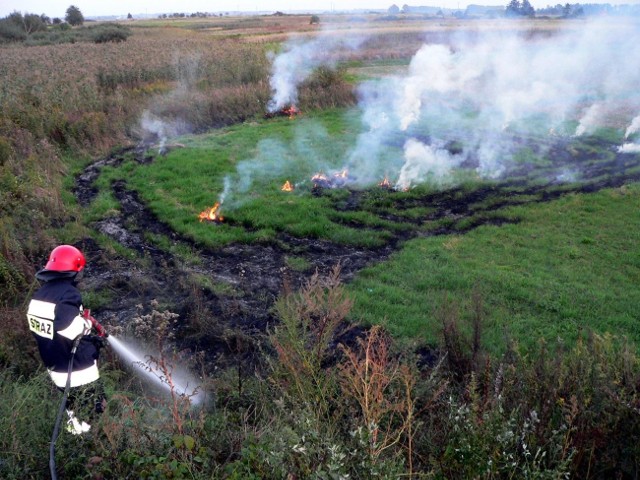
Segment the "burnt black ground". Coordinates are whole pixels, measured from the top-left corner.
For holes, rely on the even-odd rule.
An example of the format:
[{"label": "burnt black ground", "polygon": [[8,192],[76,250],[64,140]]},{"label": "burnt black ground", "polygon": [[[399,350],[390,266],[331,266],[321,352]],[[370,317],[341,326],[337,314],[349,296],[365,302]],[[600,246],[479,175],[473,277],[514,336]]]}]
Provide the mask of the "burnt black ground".
[{"label": "burnt black ground", "polygon": [[[568,194],[593,192],[640,180],[640,155],[618,154],[614,146],[599,142],[598,149],[570,150],[564,140],[549,148],[548,154],[554,166],[542,168],[524,164],[509,172],[509,180],[494,182],[473,189],[453,188],[408,199],[403,196],[393,199],[393,207],[400,215],[379,214],[386,220],[405,224],[413,222],[416,228],[394,230],[385,246],[373,248],[347,246],[325,240],[298,238],[281,233],[275,241],[264,244],[239,244],[210,249],[180,236],[153,214],[125,181],[117,181],[110,186],[121,207],[121,214],[92,224],[94,229],[137,253],[137,260],[131,260],[106,252],[92,239],[86,239],[79,245],[87,254],[90,263],[85,276],[87,289],[111,291],[112,303],[94,313],[112,324],[123,325],[136,315],[138,305],[148,305],[154,298],[184,319],[182,340],[186,346],[206,351],[213,362],[226,355],[239,356],[243,362],[251,355],[251,343],[277,321],[271,310],[284,285],[297,288],[316,270],[321,274],[327,273],[337,264],[341,264],[342,280],[348,282],[363,268],[386,259],[406,241],[419,236],[462,234],[482,225],[499,225],[519,220],[499,213],[508,206],[551,201]],[[75,192],[81,206],[89,205],[97,193],[95,182],[105,165],[116,167],[128,156],[143,164],[154,160],[144,146],[124,149],[88,166],[77,178]],[[145,233],[161,234],[175,244],[181,243],[190,247],[197,258],[196,262],[186,263],[146,240]],[[370,190],[350,190],[348,200],[335,205],[336,210],[360,210]],[[311,267],[305,273],[290,269],[285,262],[286,255],[293,255],[306,258]],[[429,206],[431,212],[426,219],[410,220],[400,214],[404,209]],[[192,279],[196,275],[208,277],[214,284],[226,286],[215,291],[200,288]],[[564,185],[559,179],[565,171],[580,172],[580,181]],[[443,219],[437,229],[426,232],[418,228],[420,223]],[[197,332],[188,325],[196,323],[202,327],[203,317],[207,327]],[[322,190],[313,193],[322,196]]]}]

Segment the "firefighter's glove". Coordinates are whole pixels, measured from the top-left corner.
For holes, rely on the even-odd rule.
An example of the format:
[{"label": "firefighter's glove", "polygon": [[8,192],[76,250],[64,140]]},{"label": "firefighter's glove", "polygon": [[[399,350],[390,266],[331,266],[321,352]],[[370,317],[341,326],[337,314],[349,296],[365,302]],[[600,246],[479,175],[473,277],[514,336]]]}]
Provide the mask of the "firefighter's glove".
[{"label": "firefighter's glove", "polygon": [[91,335],[90,338],[91,341],[97,349],[99,351],[107,345],[107,341],[105,336],[95,335]]},{"label": "firefighter's glove", "polygon": [[92,317],[91,318],[91,324],[94,330],[95,330],[99,337],[106,338],[109,336],[109,335],[102,325],[100,325],[96,319]]},{"label": "firefighter's glove", "polygon": [[89,309],[84,309],[82,313],[83,318],[90,322],[92,329],[94,329],[99,336],[103,337],[107,337],[108,335],[105,330],[103,326],[92,316]]},{"label": "firefighter's glove", "polygon": [[94,329],[98,336],[106,338],[108,335],[105,329],[94,317],[90,316],[89,316],[88,320],[89,319],[92,325],[93,330]]}]

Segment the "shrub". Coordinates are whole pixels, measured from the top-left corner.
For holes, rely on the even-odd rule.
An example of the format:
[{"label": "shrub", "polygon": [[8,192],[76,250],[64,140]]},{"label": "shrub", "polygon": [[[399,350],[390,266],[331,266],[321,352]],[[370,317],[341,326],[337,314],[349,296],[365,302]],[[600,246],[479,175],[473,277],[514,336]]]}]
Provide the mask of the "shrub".
[{"label": "shrub", "polygon": [[128,28],[113,24],[109,25],[105,25],[100,28],[96,29],[92,36],[95,43],[105,43],[112,42],[117,43],[121,42],[126,41],[131,34],[131,32]]},{"label": "shrub", "polygon": [[275,373],[292,398],[305,403],[309,409],[315,413],[317,422],[323,420],[329,413],[332,400],[335,396],[337,386],[332,375],[324,369],[324,363],[328,360],[331,353],[329,347],[340,325],[344,320],[352,305],[351,300],[347,298],[339,280],[340,269],[337,265],[328,279],[322,279],[316,272],[299,293],[290,293],[280,298],[275,307],[281,322],[269,337],[277,353],[278,361],[274,366]]},{"label": "shrub", "polygon": [[13,22],[7,19],[2,19],[0,22],[0,41],[6,42],[21,41],[25,40],[27,36],[26,32],[21,27],[17,25]]},{"label": "shrub", "polygon": [[344,80],[344,70],[322,66],[315,70],[312,76],[302,84],[299,93],[299,106],[303,110],[342,107],[355,104],[356,100],[352,86]]}]

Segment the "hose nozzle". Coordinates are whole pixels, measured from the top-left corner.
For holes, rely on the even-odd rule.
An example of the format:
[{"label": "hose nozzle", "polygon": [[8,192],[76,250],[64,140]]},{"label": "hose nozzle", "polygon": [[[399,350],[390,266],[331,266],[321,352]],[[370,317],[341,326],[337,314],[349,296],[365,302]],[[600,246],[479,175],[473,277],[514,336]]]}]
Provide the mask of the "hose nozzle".
[{"label": "hose nozzle", "polygon": [[95,330],[97,335],[104,338],[108,338],[108,334],[103,326],[92,316],[91,317],[90,309],[84,309],[82,316],[86,319],[90,321],[93,329]]}]

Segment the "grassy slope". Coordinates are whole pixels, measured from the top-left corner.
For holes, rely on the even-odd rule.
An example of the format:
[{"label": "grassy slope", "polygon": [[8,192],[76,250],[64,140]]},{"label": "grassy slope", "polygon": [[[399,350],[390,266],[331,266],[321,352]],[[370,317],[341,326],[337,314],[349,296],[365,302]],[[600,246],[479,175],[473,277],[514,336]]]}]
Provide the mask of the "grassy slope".
[{"label": "grassy slope", "polygon": [[435,313],[445,298],[460,305],[463,315],[469,316],[471,295],[475,287],[482,294],[486,314],[485,341],[490,349],[501,349],[506,334],[524,345],[530,345],[542,337],[550,341],[561,338],[571,344],[583,329],[626,335],[640,346],[640,334],[636,325],[640,308],[640,249],[640,186],[636,184],[591,195],[572,195],[551,203],[513,208],[509,212],[523,219],[521,223],[499,227],[485,226],[461,236],[436,237],[414,240],[389,261],[363,271],[350,287],[355,297],[354,316],[368,323],[384,323],[397,335],[435,341],[440,329]]}]

